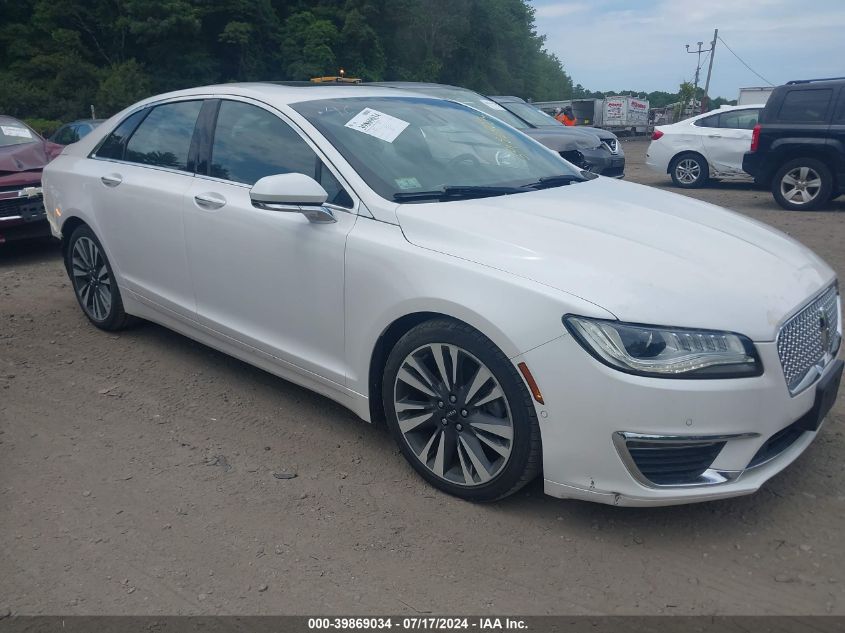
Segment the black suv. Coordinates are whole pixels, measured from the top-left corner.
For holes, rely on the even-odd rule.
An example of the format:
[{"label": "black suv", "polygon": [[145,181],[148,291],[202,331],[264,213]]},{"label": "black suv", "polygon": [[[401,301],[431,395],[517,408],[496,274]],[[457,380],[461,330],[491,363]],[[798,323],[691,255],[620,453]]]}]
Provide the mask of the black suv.
[{"label": "black suv", "polygon": [[743,157],[743,170],[753,176],[756,183],[771,189],[775,200],[784,208],[790,210],[813,210],[825,205],[829,200],[845,192],[845,78],[792,81],[773,90],[753,131],[751,149]]}]

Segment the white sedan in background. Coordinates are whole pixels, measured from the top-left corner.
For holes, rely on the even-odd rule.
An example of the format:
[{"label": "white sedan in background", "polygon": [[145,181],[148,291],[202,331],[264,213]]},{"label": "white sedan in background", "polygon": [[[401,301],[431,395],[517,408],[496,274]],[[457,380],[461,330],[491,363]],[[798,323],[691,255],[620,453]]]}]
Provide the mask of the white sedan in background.
[{"label": "white sedan in background", "polygon": [[740,106],[728,106],[669,125],[655,127],[646,157],[646,165],[661,173],[668,173],[676,186],[683,188],[694,188],[704,186],[710,178],[723,179],[750,178],[742,169],[743,154],[750,149],[752,131],[758,120],[763,105],[744,105]]},{"label": "white sedan in background", "polygon": [[[835,401],[844,363],[835,359],[841,339],[839,292],[834,271],[811,251],[779,232],[724,209],[652,188],[586,173],[505,123],[465,105],[387,88],[348,86],[290,87],[256,83],[205,87],[153,97],[130,107],[66,150],[44,170],[43,187],[52,230],[63,240],[65,263],[79,305],[94,327],[115,331],[141,316],[329,397],[369,421],[385,421],[407,461],[430,484],[467,500],[492,501],[513,493],[542,472],[547,494],[624,505],[655,505],[691,502],[750,493],[806,450]],[[311,438],[329,448],[331,438]]]}]

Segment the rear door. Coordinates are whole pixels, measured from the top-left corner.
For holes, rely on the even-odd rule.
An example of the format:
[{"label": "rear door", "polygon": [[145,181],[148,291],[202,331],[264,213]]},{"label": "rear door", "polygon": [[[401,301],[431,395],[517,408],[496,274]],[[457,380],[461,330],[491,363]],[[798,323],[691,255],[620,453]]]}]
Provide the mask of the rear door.
[{"label": "rear door", "polygon": [[719,113],[714,127],[708,127],[703,137],[704,155],[715,172],[722,174],[731,175],[742,175],[742,161],[744,153],[749,150],[751,141],[752,131],[758,120],[761,108],[748,108],[750,109],[732,110]]},{"label": "rear door", "polygon": [[110,136],[92,157],[90,175],[96,194],[92,197],[102,240],[110,259],[117,268],[127,289],[148,302],[184,317],[195,318],[195,302],[186,258],[183,217],[184,195],[193,181],[194,161],[191,157],[191,147],[196,123],[203,101],[195,98],[158,105],[133,115]]}]

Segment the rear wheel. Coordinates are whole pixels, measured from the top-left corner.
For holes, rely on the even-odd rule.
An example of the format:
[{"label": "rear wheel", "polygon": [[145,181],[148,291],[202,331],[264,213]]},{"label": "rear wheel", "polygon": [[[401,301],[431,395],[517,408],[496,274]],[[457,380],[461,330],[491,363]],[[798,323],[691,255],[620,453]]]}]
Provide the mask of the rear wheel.
[{"label": "rear wheel", "polygon": [[512,494],[534,478],[540,469],[540,437],[536,414],[530,395],[512,364],[491,341],[467,325],[443,318],[418,325],[399,340],[388,358],[383,380],[383,399],[389,427],[403,454],[417,472],[439,489],[471,501],[493,501]]},{"label": "rear wheel", "polygon": [[789,210],[815,210],[827,203],[831,198],[833,183],[832,171],[821,161],[813,158],[799,158],[786,162],[776,173],[772,182],[772,192],[775,199],[782,208]]},{"label": "rear wheel", "polygon": [[124,312],[121,296],[110,265],[101,244],[89,226],[81,225],[73,231],[69,239],[65,264],[80,306],[87,317],[98,328],[111,331],[122,329],[131,323],[134,318]]},{"label": "rear wheel", "polygon": [[701,155],[689,153],[675,157],[671,162],[669,172],[675,186],[682,188],[696,188],[704,186],[709,179],[709,167],[707,162]]}]

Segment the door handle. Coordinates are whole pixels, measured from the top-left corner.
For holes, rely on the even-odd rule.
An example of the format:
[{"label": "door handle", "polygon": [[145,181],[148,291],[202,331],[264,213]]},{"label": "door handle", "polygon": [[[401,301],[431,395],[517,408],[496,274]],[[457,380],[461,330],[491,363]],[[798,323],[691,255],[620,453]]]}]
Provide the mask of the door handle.
[{"label": "door handle", "polygon": [[715,134],[711,134],[707,136],[710,138],[721,138],[722,136],[723,135]]},{"label": "door handle", "polygon": [[112,173],[101,177],[101,181],[105,186],[110,187],[115,187],[122,183],[122,177],[120,174]]},{"label": "door handle", "polygon": [[222,207],[227,203],[224,197],[215,193],[204,193],[195,195],[194,198],[196,205],[202,209],[207,210],[214,210]]}]

